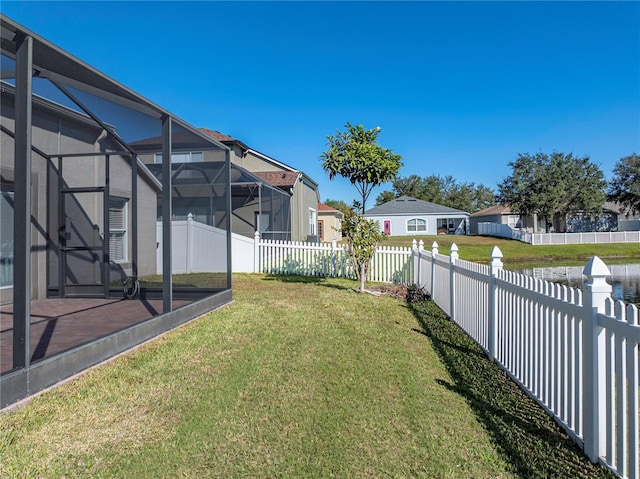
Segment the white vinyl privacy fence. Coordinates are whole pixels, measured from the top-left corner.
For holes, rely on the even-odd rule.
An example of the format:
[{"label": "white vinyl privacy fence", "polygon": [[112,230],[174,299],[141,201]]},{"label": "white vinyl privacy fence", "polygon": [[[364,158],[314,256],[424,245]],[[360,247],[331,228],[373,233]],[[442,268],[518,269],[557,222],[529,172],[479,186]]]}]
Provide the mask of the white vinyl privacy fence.
[{"label": "white vinyl privacy fence", "polygon": [[515,229],[506,224],[488,223],[478,223],[478,234],[480,235],[501,237],[513,239],[535,245],[590,244],[627,243],[640,243],[640,230],[624,230],[608,232],[583,232],[561,233],[534,233],[519,229]]},{"label": "white vinyl privacy fence", "polygon": [[502,254],[497,246],[492,250],[490,265],[480,265],[459,259],[457,246],[452,245],[450,257],[439,254],[435,242],[432,250],[414,249],[415,283],[425,290],[439,306],[468,334],[533,398],[554,418],[583,449],[591,460],[602,462],[620,476],[635,479],[640,479],[638,352],[640,333],[637,307],[611,299],[612,286],[605,280],[610,276],[608,268],[598,257],[594,257],[583,270],[587,278],[583,291],[504,270],[501,263]]},{"label": "white vinyl privacy fence", "polygon": [[[227,231],[194,220],[193,215],[189,214],[186,220],[172,220],[172,270],[174,274],[187,273],[214,272],[221,272],[226,271],[227,265],[226,247],[227,243]],[[162,274],[163,249],[162,240],[162,223],[158,221],[156,234],[157,242],[156,257],[157,273]]]}]

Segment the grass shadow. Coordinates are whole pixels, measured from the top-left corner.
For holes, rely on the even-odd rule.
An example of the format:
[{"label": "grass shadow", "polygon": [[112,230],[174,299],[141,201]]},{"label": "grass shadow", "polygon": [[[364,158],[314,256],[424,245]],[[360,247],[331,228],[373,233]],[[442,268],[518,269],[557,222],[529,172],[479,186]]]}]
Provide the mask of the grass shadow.
[{"label": "grass shadow", "polygon": [[[443,341],[441,341],[441,347],[453,348],[457,350],[461,353],[475,356],[486,360],[486,356],[483,351],[471,348],[465,347],[455,343]],[[429,334],[423,330],[415,328],[412,328],[412,331],[430,338],[433,343],[433,338]]]},{"label": "grass shadow", "polygon": [[326,281],[326,278],[317,276],[288,275],[270,274],[266,274],[263,280],[266,281],[278,281],[284,283],[289,283],[318,284]]},{"label": "grass shadow", "polygon": [[328,281],[326,277],[316,276],[288,275],[268,274],[262,279],[265,281],[278,281],[284,283],[292,283],[313,284],[327,288],[346,291],[349,290],[357,292],[357,286],[350,286],[333,283]]},{"label": "grass shadow", "polygon": [[497,364],[489,360],[479,346],[454,323],[446,318],[443,312],[432,301],[413,302],[408,306],[449,372],[453,382],[437,381],[441,385],[465,398],[480,423],[489,434],[497,449],[519,477],[533,478],[616,478],[614,474],[604,467],[592,464],[579,448],[543,409],[520,389]]}]

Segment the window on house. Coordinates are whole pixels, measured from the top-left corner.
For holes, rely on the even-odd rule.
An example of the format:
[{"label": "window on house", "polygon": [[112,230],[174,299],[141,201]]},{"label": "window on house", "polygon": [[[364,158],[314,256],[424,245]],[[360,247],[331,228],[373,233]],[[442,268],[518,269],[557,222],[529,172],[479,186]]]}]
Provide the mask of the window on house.
[{"label": "window on house", "polygon": [[427,230],[427,224],[426,220],[417,218],[415,218],[407,221],[407,231],[410,232],[426,232]]},{"label": "window on house", "polygon": [[[172,160],[172,163],[179,163],[202,162],[203,160],[203,152],[173,152],[171,156]],[[155,153],[154,163],[158,164],[162,163],[162,153]]]},{"label": "window on house", "polygon": [[439,218],[438,221],[438,228],[446,228],[450,230],[453,230],[455,226],[454,223],[454,219],[452,218]]},{"label": "window on house", "polygon": [[317,227],[317,213],[315,209],[311,208],[309,208],[309,235],[316,235]]},{"label": "window on house", "polygon": [[117,263],[128,262],[128,242],[127,237],[128,215],[128,200],[123,198],[113,197],[109,197],[109,247],[110,261]]},{"label": "window on house", "polygon": [[318,221],[318,234],[320,238],[321,241],[325,240],[324,239],[324,228],[323,221]]}]

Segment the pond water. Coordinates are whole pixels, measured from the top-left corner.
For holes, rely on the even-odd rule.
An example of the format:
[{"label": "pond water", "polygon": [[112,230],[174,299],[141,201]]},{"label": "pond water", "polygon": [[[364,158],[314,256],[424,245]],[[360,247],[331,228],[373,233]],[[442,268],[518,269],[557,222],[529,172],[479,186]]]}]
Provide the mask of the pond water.
[{"label": "pond water", "polygon": [[[608,267],[612,274],[611,278],[608,280],[613,289],[612,294],[615,300],[624,300],[625,302],[640,305],[640,264],[627,264],[625,265],[609,265]],[[532,268],[520,270],[520,272],[532,276],[536,278],[568,285],[572,287],[581,289],[586,278],[582,273],[584,266],[572,266],[570,267],[556,267]]]}]

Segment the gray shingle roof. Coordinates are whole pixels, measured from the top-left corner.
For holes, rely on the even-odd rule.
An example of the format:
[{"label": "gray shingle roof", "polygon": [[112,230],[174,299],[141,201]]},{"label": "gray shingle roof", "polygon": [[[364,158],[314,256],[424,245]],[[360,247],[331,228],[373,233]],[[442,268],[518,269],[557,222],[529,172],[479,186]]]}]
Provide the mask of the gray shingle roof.
[{"label": "gray shingle roof", "polygon": [[470,217],[480,217],[493,215],[504,214],[518,214],[511,210],[510,205],[495,205],[490,207],[474,213]]},{"label": "gray shingle roof", "polygon": [[403,196],[368,210],[365,213],[366,216],[375,215],[401,215],[436,214],[453,213],[462,214],[467,213],[463,211],[456,209],[406,196]]}]

